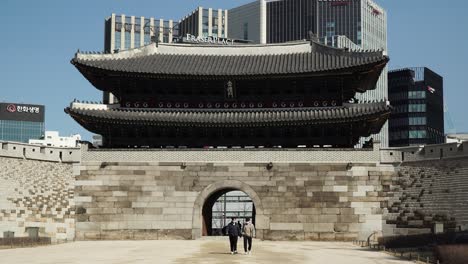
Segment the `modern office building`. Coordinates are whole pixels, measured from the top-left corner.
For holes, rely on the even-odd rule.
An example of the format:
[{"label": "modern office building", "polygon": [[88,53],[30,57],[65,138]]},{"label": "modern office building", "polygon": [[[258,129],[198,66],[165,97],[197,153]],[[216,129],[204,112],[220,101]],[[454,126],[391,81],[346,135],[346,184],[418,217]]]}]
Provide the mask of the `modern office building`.
[{"label": "modern office building", "polygon": [[391,71],[388,76],[389,80],[389,98],[393,107],[391,117],[389,121],[390,141],[390,146],[395,147],[401,146],[433,144],[444,143],[445,139],[444,130],[443,82],[443,78],[436,73],[425,67],[418,68],[410,68]]},{"label": "modern office building", "polygon": [[229,32],[230,38],[248,39],[256,43],[278,43],[290,41],[309,39],[311,32],[320,38],[338,36],[346,36],[354,43],[365,49],[387,49],[387,22],[386,11],[372,0],[281,0],[270,1],[264,0],[257,0],[250,3],[229,10],[229,17],[230,23]]},{"label": "modern office building", "polygon": [[228,38],[228,10],[216,9],[199,7],[179,21],[179,28],[180,36],[184,37],[188,34],[192,35],[196,37],[209,37]]},{"label": "modern office building", "polygon": [[228,35],[232,38],[236,39],[249,40],[255,43],[266,44],[266,30],[261,29],[266,26],[266,17],[261,17],[262,14],[266,15],[266,13],[261,11],[265,10],[266,3],[262,1],[256,1],[249,3],[229,10],[229,22]]},{"label": "modern office building", "polygon": [[[334,41],[333,46],[340,48],[345,48],[356,49],[356,45],[365,50],[381,50],[387,55],[387,16],[386,11],[372,0],[345,0],[341,1],[331,0],[317,0],[317,29],[316,34],[320,39],[329,38],[333,38],[333,36],[344,36],[349,40]],[[357,94],[356,98],[363,101],[374,100],[383,100],[388,99],[388,70],[386,67],[382,72],[375,89],[363,94]],[[379,134],[373,135],[371,137],[380,141],[383,147],[389,147],[388,122],[382,128]],[[361,144],[369,138],[365,138],[360,141]]]},{"label": "modern office building", "polygon": [[0,103],[0,140],[5,141],[11,141],[28,143],[29,139],[38,139],[44,136],[45,108],[43,105],[22,104],[10,103]]},{"label": "modern office building", "polygon": [[[386,11],[371,0],[283,0],[273,1],[260,0],[229,10],[229,19],[230,23],[229,34],[231,38],[249,39],[256,43],[276,43],[306,39],[310,39],[311,32],[324,43],[339,48],[370,50],[381,50],[387,55],[387,18]],[[388,99],[388,91],[387,68],[385,68],[374,90],[361,94],[357,94],[356,98],[363,101]],[[379,134],[370,136],[375,140],[380,140],[383,147],[388,147],[388,127],[386,123]],[[361,139],[361,144],[369,138]]]},{"label": "modern office building", "polygon": [[81,136],[78,134],[72,135],[68,137],[63,137],[59,136],[59,132],[57,131],[46,131],[44,136],[42,138],[38,139],[31,139],[29,140],[29,144],[31,144],[45,146],[59,147],[70,148],[79,147],[80,145],[79,141],[81,140]]},{"label": "modern office building", "polygon": [[[113,14],[105,20],[105,28],[104,49],[106,53],[113,53],[125,50],[137,48],[150,44],[151,42],[170,43],[179,36],[178,29],[178,23],[172,20],[156,19],[152,17],[151,18],[121,15]],[[103,92],[103,101],[106,103],[117,103],[115,98],[111,93]]]},{"label": "modern office building", "polygon": [[117,51],[137,48],[151,43],[153,37],[154,42],[172,43],[173,39],[178,37],[178,23],[170,20],[140,17],[113,14],[105,20],[105,51],[109,53],[113,53]]}]

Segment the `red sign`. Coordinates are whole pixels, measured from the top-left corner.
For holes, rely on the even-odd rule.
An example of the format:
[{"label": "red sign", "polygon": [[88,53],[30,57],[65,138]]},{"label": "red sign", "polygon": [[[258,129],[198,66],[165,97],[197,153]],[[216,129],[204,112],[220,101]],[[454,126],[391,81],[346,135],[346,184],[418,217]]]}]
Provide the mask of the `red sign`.
[{"label": "red sign", "polygon": [[8,105],[6,110],[11,113],[17,112],[15,111],[17,110],[15,105],[14,104],[10,104]]}]

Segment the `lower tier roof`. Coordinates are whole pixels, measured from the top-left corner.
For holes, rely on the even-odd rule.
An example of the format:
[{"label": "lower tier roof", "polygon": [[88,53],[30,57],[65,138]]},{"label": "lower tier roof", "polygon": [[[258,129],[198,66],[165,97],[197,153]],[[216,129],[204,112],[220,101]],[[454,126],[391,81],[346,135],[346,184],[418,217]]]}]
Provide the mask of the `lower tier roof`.
[{"label": "lower tier roof", "polygon": [[78,105],[73,104],[64,111],[69,114],[78,122],[85,127],[90,123],[100,123],[148,125],[185,127],[267,127],[297,125],[305,125],[337,123],[344,123],[366,121],[373,123],[383,124],[389,116],[391,108],[386,102],[379,102],[375,103],[349,104],[335,107],[301,108],[237,109],[137,109],[97,107]]}]

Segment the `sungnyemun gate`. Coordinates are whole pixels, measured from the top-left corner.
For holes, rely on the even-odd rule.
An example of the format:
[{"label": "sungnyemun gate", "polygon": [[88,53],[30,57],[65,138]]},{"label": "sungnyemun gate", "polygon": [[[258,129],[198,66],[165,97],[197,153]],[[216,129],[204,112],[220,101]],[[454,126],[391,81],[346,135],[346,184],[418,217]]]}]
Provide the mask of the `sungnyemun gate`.
[{"label": "sungnyemun gate", "polygon": [[76,239],[193,239],[213,233],[211,208],[217,199],[230,191],[241,191],[247,195],[253,206],[257,237],[265,239],[348,240],[367,237],[374,232],[382,232],[382,203],[386,198],[383,192],[395,171],[380,163],[379,142],[368,142],[364,148],[354,148],[360,138],[378,133],[388,118],[391,108],[387,101],[361,102],[355,99],[356,94],[372,90],[389,59],[380,51],[352,51],[324,46],[313,40],[271,45],[202,45],[182,43],[170,44],[155,43],[136,49],[109,54],[87,53],[78,52],[71,62],[97,90],[113,94],[117,103],[95,104],[74,101],[64,111],[86,129],[103,137],[103,147],[98,149],[84,149],[75,189],[77,212]]}]

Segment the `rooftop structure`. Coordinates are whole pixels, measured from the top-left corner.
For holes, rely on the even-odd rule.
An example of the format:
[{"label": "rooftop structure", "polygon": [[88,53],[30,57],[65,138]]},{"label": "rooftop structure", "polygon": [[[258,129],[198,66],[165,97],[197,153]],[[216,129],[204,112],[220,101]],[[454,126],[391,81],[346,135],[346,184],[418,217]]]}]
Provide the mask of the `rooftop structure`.
[{"label": "rooftop structure", "polygon": [[71,62],[97,89],[114,94],[120,103],[110,105],[86,104],[75,102],[64,110],[85,128],[104,137],[104,147],[159,147],[172,146],[195,147],[218,146],[247,146],[280,147],[317,146],[352,147],[362,137],[379,132],[390,112],[390,107],[386,101],[356,103],[353,99],[357,93],[363,93],[374,88],[378,78],[388,59],[381,51],[352,52],[325,46],[313,41],[302,41],[294,43],[267,45],[212,46],[183,44],[169,44],[149,45],[142,48],[113,54],[89,54],[77,53]]},{"label": "rooftop structure", "polygon": [[78,134],[72,135],[68,137],[63,137],[59,136],[59,132],[57,131],[45,131],[45,136],[40,139],[31,139],[29,140],[29,144],[46,146],[72,148],[81,146],[80,145],[78,141],[80,141],[82,137]]}]

